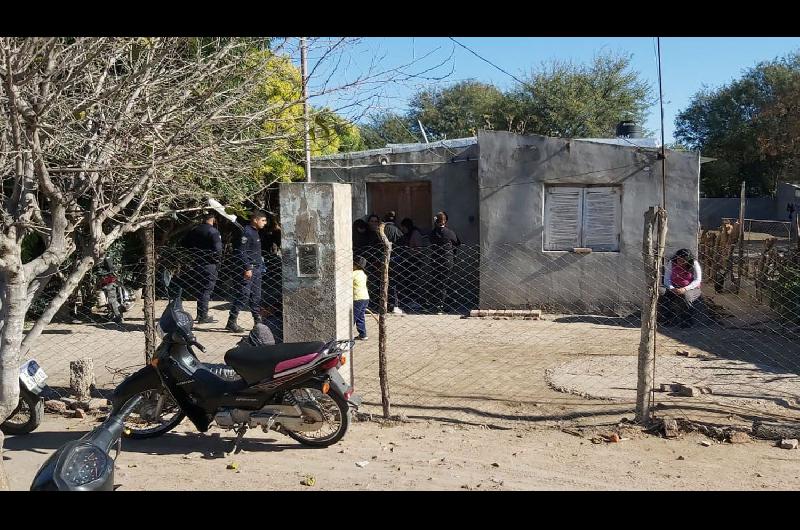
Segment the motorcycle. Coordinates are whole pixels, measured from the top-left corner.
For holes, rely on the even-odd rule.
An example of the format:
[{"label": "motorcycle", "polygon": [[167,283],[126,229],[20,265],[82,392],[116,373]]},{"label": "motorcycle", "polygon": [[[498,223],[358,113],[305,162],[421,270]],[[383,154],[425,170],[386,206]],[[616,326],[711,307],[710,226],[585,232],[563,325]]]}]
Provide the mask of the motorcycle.
[{"label": "motorcycle", "polygon": [[41,424],[44,414],[44,404],[41,396],[46,386],[47,375],[38,363],[33,359],[24,363],[20,368],[19,377],[20,396],[18,405],[9,417],[0,425],[0,429],[4,434],[13,435],[29,434]]},{"label": "motorcycle", "polygon": [[116,388],[112,398],[112,411],[120,410],[138,396],[143,399],[126,420],[125,436],[135,439],[153,438],[169,432],[187,416],[199,432],[206,432],[213,423],[224,430],[236,430],[235,451],[247,428],[261,428],[265,433],[272,429],[308,446],[325,447],[337,443],[345,434],[351,421],[351,407],[357,408],[360,402],[352,387],[347,385],[337,369],[346,363],[345,353],[353,346],[353,341],[306,342],[256,346],[241,344],[225,353],[225,364],[208,364],[200,362],[193,348],[206,352],[192,333],[193,319],[183,308],[179,287],[178,294],[169,303],[160,318],[158,327],[163,336],[150,364],[127,378]]},{"label": "motorcycle", "polygon": [[131,309],[135,304],[135,298],[129,289],[122,284],[117,275],[115,267],[110,259],[107,256],[104,260],[104,268],[99,271],[100,275],[98,281],[97,287],[103,295],[109,316],[115,323],[121,323],[124,321],[123,314]]},{"label": "motorcycle", "polygon": [[[139,397],[128,402],[127,406],[110,415],[102,424],[78,440],[69,442],[52,454],[39,469],[30,487],[30,491],[112,491],[114,487],[114,478],[115,462],[119,455],[121,446],[121,437],[124,427],[124,418],[140,401]],[[110,457],[111,449],[116,446],[114,458]]]}]

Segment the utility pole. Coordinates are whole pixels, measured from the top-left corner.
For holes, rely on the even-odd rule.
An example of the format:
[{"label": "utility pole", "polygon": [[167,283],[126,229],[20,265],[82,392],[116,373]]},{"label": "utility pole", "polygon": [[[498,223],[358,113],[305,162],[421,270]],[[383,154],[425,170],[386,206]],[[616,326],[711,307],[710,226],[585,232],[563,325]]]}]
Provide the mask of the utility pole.
[{"label": "utility pole", "polygon": [[310,124],[308,100],[308,85],[307,62],[307,46],[305,37],[300,37],[301,55],[301,66],[302,88],[304,123],[304,137],[305,159],[305,170],[306,182],[311,182],[311,159],[310,136]]}]

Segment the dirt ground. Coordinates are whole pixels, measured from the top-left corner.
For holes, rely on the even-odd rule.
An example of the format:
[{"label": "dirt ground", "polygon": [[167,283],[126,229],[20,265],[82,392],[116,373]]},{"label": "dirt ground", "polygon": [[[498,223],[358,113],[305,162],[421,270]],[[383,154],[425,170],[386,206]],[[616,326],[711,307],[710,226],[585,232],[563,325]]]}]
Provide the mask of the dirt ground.
[{"label": "dirt ground", "polygon": [[[743,444],[718,443],[694,432],[669,440],[642,433],[636,427],[619,431],[623,439],[617,443],[592,443],[590,437],[599,430],[587,430],[583,436],[523,425],[507,430],[489,429],[460,424],[444,425],[434,422],[417,422],[383,425],[373,422],[355,422],[342,442],[327,449],[308,449],[277,433],[248,432],[239,455],[225,456],[234,438],[214,428],[204,435],[191,432],[187,421],[178,430],[159,439],[142,441],[126,440],[117,462],[116,483],[121,491],[144,490],[606,490],[796,490],[800,484],[800,450],[786,450],[775,447],[772,442],[754,441]],[[95,424],[90,420],[65,419],[48,414],[42,426],[31,435],[6,438],[5,464],[13,490],[27,490],[37,469],[58,446],[79,436]],[[308,476],[314,477],[314,486],[302,485]],[[238,463],[238,470],[226,469],[233,462]],[[610,432],[614,427],[601,427],[598,432]]]},{"label": "dirt ground", "polygon": [[[389,381],[393,411],[415,420],[435,420],[469,425],[514,428],[520,425],[549,426],[604,424],[632,416],[635,407],[636,359],[640,337],[640,324],[636,318],[545,314],[542,320],[503,320],[464,318],[458,315],[392,315],[387,318]],[[758,328],[760,315],[751,314],[753,322],[734,322],[733,327],[704,322],[691,329],[663,329],[657,340],[656,385],[675,381],[712,387],[714,395],[688,398],[657,392],[654,396],[660,411],[696,421],[749,427],[754,420],[796,420],[800,413],[799,341],[767,327]],[[123,326],[52,323],[31,352],[49,374],[51,387],[69,386],[69,361],[86,356],[94,358],[98,388],[111,389],[125,376],[142,366],[144,345],[142,317],[134,312]],[[364,411],[377,413],[380,409],[376,320],[368,317],[369,340],[357,344],[347,366],[353,369],[356,392],[364,399]],[[212,313],[221,323],[195,327],[197,338],[208,350],[199,354],[202,361],[222,363],[225,351],[234,346],[242,336],[224,331],[227,304],[211,303]],[[689,351],[692,356],[676,358],[675,351]],[[186,302],[186,309],[194,315],[194,302]],[[249,326],[249,316],[243,315],[241,324]],[[165,303],[158,301],[158,312]]]}]

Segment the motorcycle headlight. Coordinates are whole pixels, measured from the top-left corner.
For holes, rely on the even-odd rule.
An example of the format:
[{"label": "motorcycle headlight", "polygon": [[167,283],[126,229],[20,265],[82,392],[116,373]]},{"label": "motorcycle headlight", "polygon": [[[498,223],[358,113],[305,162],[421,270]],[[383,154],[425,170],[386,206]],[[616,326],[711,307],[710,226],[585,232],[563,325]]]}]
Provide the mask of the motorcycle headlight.
[{"label": "motorcycle headlight", "polygon": [[102,450],[95,446],[87,444],[77,446],[66,458],[62,467],[61,478],[67,483],[73,486],[81,486],[97,480],[102,477],[109,463],[109,457]]}]

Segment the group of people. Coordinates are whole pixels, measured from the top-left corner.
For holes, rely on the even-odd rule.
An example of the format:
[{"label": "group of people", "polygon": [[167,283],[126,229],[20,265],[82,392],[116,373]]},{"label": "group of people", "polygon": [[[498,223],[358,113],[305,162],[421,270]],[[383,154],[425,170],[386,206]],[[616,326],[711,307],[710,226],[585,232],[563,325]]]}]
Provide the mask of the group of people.
[{"label": "group of people", "polygon": [[[237,323],[239,314],[242,310],[247,309],[251,312],[255,327],[262,323],[261,312],[261,297],[262,275],[265,271],[260,232],[268,223],[268,214],[262,210],[256,210],[250,213],[249,223],[243,228],[240,236],[234,240],[237,280],[235,294],[225,329],[239,334],[245,330]],[[217,220],[213,213],[208,213],[203,217],[203,222],[193,228],[182,241],[182,246],[195,251],[190,268],[190,273],[197,288],[197,324],[217,323],[216,319],[209,314],[209,302],[217,281],[223,248],[221,235],[216,226]],[[273,232],[281,230],[277,224]]]},{"label": "group of people", "polygon": [[[423,262],[423,247],[427,246],[421,229],[409,218],[404,218],[397,226],[395,211],[390,211],[383,216],[383,233],[393,248],[389,258],[389,272],[387,309],[394,314],[402,314],[401,301],[409,308],[422,308],[419,297],[421,289],[420,275]],[[353,225],[353,236],[354,270],[353,274],[354,318],[360,339],[366,339],[365,314],[371,300],[379,300],[376,290],[380,287],[385,257],[385,248],[380,233],[381,219],[377,214],[370,214],[367,219],[357,219]],[[442,211],[435,214],[433,227],[427,237],[430,248],[434,273],[429,287],[436,312],[441,315],[447,307],[451,286],[451,279],[456,250],[461,242],[456,232],[449,227],[447,213]]]},{"label": "group of people", "polygon": [[[436,313],[442,314],[447,307],[456,250],[462,242],[449,226],[447,212],[438,212],[434,219],[434,226],[427,236],[428,246],[422,232],[410,218],[404,218],[398,228],[395,212],[390,211],[383,217],[383,233],[394,246],[389,262],[388,309],[395,314],[403,314],[398,296],[398,288],[404,295],[404,301],[411,307],[420,305],[414,299],[419,290],[423,247],[430,246],[432,273],[429,288]],[[238,277],[234,300],[231,306],[225,329],[237,333],[245,331],[238,323],[239,312],[246,309],[250,311],[256,328],[262,328],[261,305],[262,275],[265,271],[260,232],[268,224],[268,214],[262,210],[254,210],[234,247]],[[358,219],[353,225],[353,284],[354,318],[359,340],[367,339],[365,315],[371,300],[379,300],[375,289],[379,288],[385,252],[380,233],[381,219],[373,213],[366,220]],[[679,249],[665,265],[663,284],[665,290],[659,309],[664,324],[688,327],[693,324],[695,304],[701,293],[702,272],[698,262],[687,249]],[[197,306],[197,324],[206,324],[218,322],[209,313],[209,302],[217,281],[223,246],[215,214],[204,215],[203,222],[192,229],[183,240],[183,247],[196,250],[191,269],[198,289]]]}]

